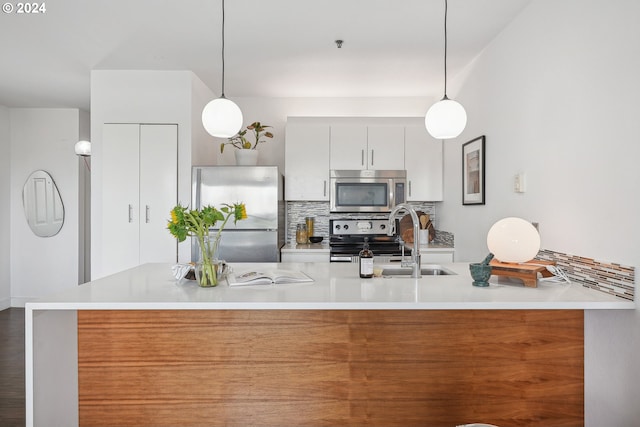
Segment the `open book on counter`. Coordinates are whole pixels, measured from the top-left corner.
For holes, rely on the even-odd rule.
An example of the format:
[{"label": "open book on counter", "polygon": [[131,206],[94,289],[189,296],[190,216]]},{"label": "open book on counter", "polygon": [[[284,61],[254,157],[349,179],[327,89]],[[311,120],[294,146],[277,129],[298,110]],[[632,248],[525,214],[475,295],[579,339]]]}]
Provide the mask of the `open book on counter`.
[{"label": "open book on counter", "polygon": [[277,269],[276,270],[264,271],[251,271],[235,273],[236,272],[230,273],[227,277],[227,281],[230,286],[252,285],[271,284],[309,282],[313,282],[313,279],[301,271]]}]

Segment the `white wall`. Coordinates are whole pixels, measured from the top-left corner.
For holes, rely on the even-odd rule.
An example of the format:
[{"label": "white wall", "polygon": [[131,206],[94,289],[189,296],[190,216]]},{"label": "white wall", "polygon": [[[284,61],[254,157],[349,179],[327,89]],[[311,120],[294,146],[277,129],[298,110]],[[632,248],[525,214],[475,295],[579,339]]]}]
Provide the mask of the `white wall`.
[{"label": "white wall", "polygon": [[[636,20],[640,15],[640,3],[629,0],[534,0],[523,12],[478,58],[456,98],[466,107],[469,118],[468,127],[457,140],[445,142],[445,200],[439,208],[440,228],[455,232],[456,254],[460,261],[479,261],[487,254],[486,233],[494,221],[506,216],[517,216],[539,222],[543,247],[568,253],[640,267],[640,226],[637,220],[640,146],[638,139],[640,132],[639,108],[640,30]],[[636,426],[640,415],[640,370],[637,366],[637,355],[640,351],[640,315],[636,312],[612,312],[588,311],[585,316],[585,413],[587,426]],[[461,206],[461,144],[483,134],[487,137],[486,179],[487,193],[486,206]],[[526,173],[527,191],[523,194],[513,193],[513,176],[518,172]]]},{"label": "white wall", "polygon": [[[203,106],[214,96],[199,79],[190,71],[94,70],[91,74],[91,130],[92,152],[92,188],[91,261],[92,277],[101,277],[101,264],[100,266],[102,238],[101,228],[102,220],[102,166],[101,162],[102,146],[102,132],[104,123],[117,123],[178,124],[178,201],[184,204],[190,204],[190,190],[192,160],[196,164],[216,164],[215,152],[210,145],[212,138],[205,139],[204,132],[194,127],[196,122],[202,127],[200,120],[196,121],[194,115],[200,116]],[[190,260],[190,255],[188,241],[179,245],[179,261],[184,262]],[[197,159],[192,159],[192,154],[196,152]]]},{"label": "white wall", "polygon": [[[19,108],[10,110],[11,163],[10,168],[10,265],[12,306],[22,306],[26,301],[70,288],[78,285],[78,161],[74,151],[74,145],[79,139],[80,113],[75,109],[42,109]],[[46,238],[36,236],[29,227],[24,215],[22,199],[23,184],[33,171],[42,169],[49,173],[53,178],[60,193],[65,211],[64,225],[57,235]]]},{"label": "white wall", "polygon": [[10,185],[11,178],[10,171],[11,156],[10,145],[10,123],[9,108],[0,105],[0,311],[10,306],[11,289],[10,280]]},{"label": "white wall", "polygon": [[192,87],[191,92],[192,96],[190,113],[192,134],[193,141],[197,142],[192,145],[192,162],[193,166],[208,166],[217,164],[217,154],[219,151],[219,139],[213,137],[206,132],[202,123],[202,111],[205,105],[216,97],[211,91],[199,78],[195,77],[192,80]]}]

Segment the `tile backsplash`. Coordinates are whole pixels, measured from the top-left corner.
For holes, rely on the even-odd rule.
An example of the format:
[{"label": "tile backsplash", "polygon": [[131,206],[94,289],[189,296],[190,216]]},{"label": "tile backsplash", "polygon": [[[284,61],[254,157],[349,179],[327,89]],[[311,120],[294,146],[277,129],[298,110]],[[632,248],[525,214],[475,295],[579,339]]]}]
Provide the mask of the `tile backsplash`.
[{"label": "tile backsplash", "polygon": [[[295,243],[295,232],[297,223],[305,223],[305,218],[309,216],[315,217],[314,226],[314,234],[328,239],[329,235],[329,219],[352,218],[370,218],[374,217],[387,218],[389,215],[379,214],[334,213],[329,213],[329,202],[316,202],[288,201],[286,205],[287,226],[286,243]],[[429,215],[435,227],[436,225],[436,211],[434,202],[409,202],[417,209]],[[436,240],[438,240],[438,236],[445,241],[450,241],[453,245],[453,236],[451,233],[441,232],[436,230]]]},{"label": "tile backsplash", "polygon": [[635,268],[630,266],[626,266],[610,262],[605,262],[580,256],[570,255],[555,251],[541,249],[536,258],[553,261],[566,273],[570,280],[578,282],[585,286],[629,300],[633,301],[635,292]]}]

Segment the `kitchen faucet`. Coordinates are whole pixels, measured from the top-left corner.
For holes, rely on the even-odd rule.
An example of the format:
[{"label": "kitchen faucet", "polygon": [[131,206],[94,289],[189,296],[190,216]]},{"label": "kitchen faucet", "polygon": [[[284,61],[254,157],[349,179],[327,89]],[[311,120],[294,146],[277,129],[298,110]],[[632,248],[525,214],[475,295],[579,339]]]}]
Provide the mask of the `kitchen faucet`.
[{"label": "kitchen faucet", "polygon": [[390,213],[389,218],[389,224],[387,234],[390,236],[395,234],[395,217],[400,211],[404,210],[410,214],[413,226],[413,248],[411,254],[411,261],[408,263],[403,260],[401,264],[403,267],[412,266],[412,278],[421,278],[421,261],[419,235],[419,221],[418,216],[414,208],[410,205],[406,203],[400,203],[395,206]]}]

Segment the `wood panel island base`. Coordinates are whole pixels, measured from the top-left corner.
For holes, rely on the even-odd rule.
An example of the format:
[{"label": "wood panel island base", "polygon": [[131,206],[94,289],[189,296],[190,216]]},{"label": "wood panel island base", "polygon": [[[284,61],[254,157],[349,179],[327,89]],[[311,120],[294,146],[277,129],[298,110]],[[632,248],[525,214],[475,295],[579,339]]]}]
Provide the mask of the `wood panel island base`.
[{"label": "wood panel island base", "polygon": [[249,426],[452,426],[475,422],[493,423],[499,426],[580,426],[584,424],[583,310],[369,310],[78,310],[79,426],[207,426],[226,425]]},{"label": "wood panel island base", "polygon": [[535,288],[489,281],[489,287],[473,287],[467,263],[443,264],[449,275],[360,279],[356,263],[266,263],[230,265],[236,271],[303,270],[314,282],[287,284],[201,288],[193,281],[175,281],[169,264],[146,264],[93,281],[25,305],[25,373],[26,427],[127,426],[437,426],[449,427],[476,422],[492,423],[501,427],[584,426],[584,310],[635,310],[635,303],[576,284],[539,283]]}]

